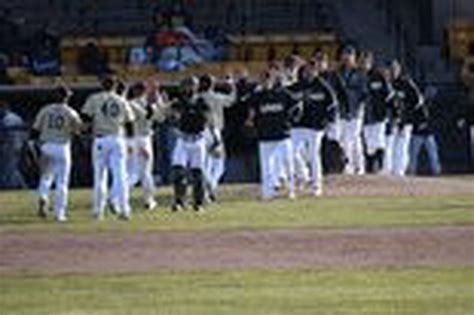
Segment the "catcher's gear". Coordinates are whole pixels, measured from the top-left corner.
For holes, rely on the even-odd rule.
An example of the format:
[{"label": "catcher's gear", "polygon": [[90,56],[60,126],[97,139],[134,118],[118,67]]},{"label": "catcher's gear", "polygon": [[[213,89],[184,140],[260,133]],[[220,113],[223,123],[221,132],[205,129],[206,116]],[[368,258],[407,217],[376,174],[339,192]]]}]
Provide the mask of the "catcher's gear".
[{"label": "catcher's gear", "polygon": [[25,181],[29,187],[35,187],[39,179],[41,171],[41,151],[39,143],[30,140],[25,142],[21,150],[21,153],[19,165],[19,169]]}]

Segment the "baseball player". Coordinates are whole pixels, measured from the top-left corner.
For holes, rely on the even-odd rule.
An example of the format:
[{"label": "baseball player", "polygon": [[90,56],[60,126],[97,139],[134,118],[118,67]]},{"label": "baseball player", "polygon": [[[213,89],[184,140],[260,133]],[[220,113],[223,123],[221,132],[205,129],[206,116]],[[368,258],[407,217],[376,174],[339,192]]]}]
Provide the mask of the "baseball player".
[{"label": "baseball player", "polygon": [[394,94],[392,89],[382,69],[373,67],[373,54],[367,54],[364,59],[363,64],[364,69],[367,73],[368,82],[367,80],[368,95],[364,118],[364,126],[363,133],[366,146],[367,160],[367,165],[368,171],[375,173],[379,172],[383,169],[386,141],[386,135],[388,111],[387,103]]},{"label": "baseball player", "polygon": [[275,197],[275,192],[273,180],[273,174],[278,173],[276,162],[278,153],[282,154],[282,158],[284,161],[284,166],[288,171],[288,187],[289,199],[295,199],[295,189],[293,151],[290,135],[292,120],[300,110],[296,102],[289,94],[286,90],[281,87],[276,86],[276,74],[271,71],[265,71],[263,75],[263,81],[260,89],[251,96],[249,103],[251,107],[249,111],[249,116],[246,124],[249,126],[255,126],[258,135],[259,143],[260,168],[261,176],[261,195],[263,200],[270,200]]},{"label": "baseball player", "polygon": [[391,63],[393,64],[391,68],[392,72],[393,80],[392,84],[395,91],[394,102],[394,106],[398,116],[397,123],[394,127],[393,132],[393,169],[392,171],[394,175],[401,176],[405,176],[410,160],[409,151],[413,128],[413,121],[415,109],[423,105],[424,99],[416,84],[407,74],[403,74],[401,64],[396,60]]},{"label": "baseball player", "polygon": [[291,86],[291,85],[295,84],[298,80],[298,70],[300,66],[301,61],[299,59],[296,55],[290,55],[285,58],[283,62],[283,67],[281,71],[281,84],[285,87]]},{"label": "baseball player", "polygon": [[341,103],[346,99],[346,95],[343,81],[339,73],[331,69],[329,65],[329,58],[327,54],[322,51],[317,50],[310,62],[313,67],[315,72],[319,73],[322,78],[326,81],[334,92],[335,93],[336,103],[334,120],[329,122],[326,129],[326,136],[323,140],[323,165],[328,172],[340,173],[344,168],[346,163],[346,159],[344,151],[341,145],[342,124],[341,119]]},{"label": "baseball player", "polygon": [[200,77],[200,86],[199,95],[210,108],[210,115],[209,126],[207,130],[208,148],[208,152],[206,160],[206,178],[209,197],[210,201],[215,201],[217,188],[220,181],[225,171],[225,150],[222,133],[225,125],[224,114],[224,109],[229,108],[236,102],[236,90],[231,78],[228,83],[232,88],[230,95],[228,95],[214,91],[215,85],[215,79],[209,75],[204,75]]},{"label": "baseball player", "polygon": [[107,202],[108,178],[109,169],[117,186],[117,199],[111,201],[116,203],[114,206],[119,215],[119,219],[126,220],[130,219],[131,211],[129,203],[129,191],[127,181],[127,174],[126,167],[127,153],[125,136],[133,136],[133,127],[132,123],[135,119],[134,114],[127,102],[115,92],[116,82],[114,78],[108,77],[102,81],[103,91],[92,95],[87,100],[82,109],[82,113],[85,121],[91,125],[94,137],[92,155],[94,170],[93,214],[95,218],[99,220],[103,219],[104,211]]},{"label": "baseball player", "polygon": [[56,88],[54,93],[55,103],[48,105],[41,110],[38,114],[33,125],[32,135],[32,139],[39,141],[41,158],[41,176],[38,190],[39,196],[38,216],[45,218],[47,214],[47,210],[49,202],[49,192],[53,183],[55,186],[55,198],[54,209],[55,219],[59,222],[63,222],[67,221],[67,213],[68,195],[71,166],[71,140],[72,136],[80,131],[82,123],[78,113],[68,105],[68,100],[72,94],[70,90],[63,86]]},{"label": "baseball player", "polygon": [[154,161],[153,146],[153,134],[154,136],[153,124],[163,122],[166,117],[166,107],[165,102],[161,94],[155,88],[146,96],[146,87],[144,83],[140,82],[130,88],[128,100],[136,119],[133,124],[134,128],[134,136],[132,139],[134,147],[132,161],[135,163],[129,171],[129,183],[132,188],[138,183],[141,183],[143,194],[142,199],[147,210],[154,210],[157,205],[154,195],[155,191],[155,185],[153,177],[153,165]]},{"label": "baseball player", "polygon": [[[314,196],[321,196],[323,191],[322,166],[321,145],[325,133],[325,129],[330,121],[334,121],[336,112],[336,100],[334,92],[326,82],[312,66],[308,64],[301,67],[299,71],[299,81],[294,85],[289,88],[294,98],[302,103],[302,113],[296,117],[296,121],[292,130],[292,135],[295,159],[295,166],[302,163],[305,164],[304,158],[306,147],[308,150],[309,162],[311,170],[311,176],[312,192]],[[301,169],[301,167],[296,167],[296,170]],[[298,172],[296,177],[298,178]]]},{"label": "baseball player", "polygon": [[198,212],[203,209],[205,180],[206,144],[205,131],[208,127],[210,111],[210,107],[203,98],[197,95],[199,82],[196,77],[190,77],[183,80],[181,83],[182,94],[179,100],[171,105],[171,113],[175,122],[178,132],[178,138],[173,152],[172,161],[172,167],[175,197],[172,207],[172,211],[177,211],[186,207],[186,192],[188,169],[190,172],[191,182],[193,186],[193,209]]},{"label": "baseball player", "polygon": [[365,165],[362,141],[362,133],[364,105],[366,94],[366,82],[365,75],[358,66],[356,58],[356,52],[354,48],[349,46],[342,51],[342,66],[340,70],[340,74],[342,78],[345,89],[345,97],[341,101],[341,114],[343,130],[342,131],[342,144],[347,158],[347,162],[345,170],[345,174],[356,174],[361,175],[365,173]]},{"label": "baseball player", "polygon": [[410,174],[416,175],[418,168],[418,160],[421,149],[425,148],[428,157],[431,174],[438,175],[441,173],[441,165],[438,151],[438,147],[434,133],[432,112],[435,105],[434,100],[437,92],[435,87],[430,86],[425,89],[425,101],[423,105],[418,107],[414,110],[414,115],[413,120],[414,124],[413,131],[413,135],[411,143],[410,164]]},{"label": "baseball player", "polygon": [[[109,197],[108,206],[112,214],[117,214],[118,212],[116,206],[120,197],[120,180],[116,180],[112,175],[112,180],[106,179],[111,185]],[[135,146],[134,139],[130,137],[126,137],[127,156],[127,160],[126,164],[127,176],[130,179],[131,174],[133,174],[133,168],[135,164],[134,160],[135,156],[134,152],[136,151]],[[127,95],[129,90],[127,84],[123,80],[117,79],[115,87],[115,92],[124,102],[128,102]]]}]

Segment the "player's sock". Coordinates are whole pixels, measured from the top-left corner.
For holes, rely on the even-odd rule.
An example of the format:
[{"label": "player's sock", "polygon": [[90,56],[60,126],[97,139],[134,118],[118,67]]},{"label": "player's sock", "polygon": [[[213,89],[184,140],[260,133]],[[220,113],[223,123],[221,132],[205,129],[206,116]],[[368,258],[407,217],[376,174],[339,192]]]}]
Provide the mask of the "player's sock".
[{"label": "player's sock", "polygon": [[379,149],[376,151],[375,158],[375,173],[377,173],[381,172],[383,168],[384,162],[385,151],[383,149]]},{"label": "player's sock", "polygon": [[180,166],[175,166],[172,170],[175,198],[175,205],[179,205],[180,207],[184,207],[186,194],[186,169]]},{"label": "player's sock", "polygon": [[204,179],[202,170],[198,169],[192,169],[191,171],[193,190],[194,205],[196,209],[196,207],[200,207],[203,205],[204,197]]}]

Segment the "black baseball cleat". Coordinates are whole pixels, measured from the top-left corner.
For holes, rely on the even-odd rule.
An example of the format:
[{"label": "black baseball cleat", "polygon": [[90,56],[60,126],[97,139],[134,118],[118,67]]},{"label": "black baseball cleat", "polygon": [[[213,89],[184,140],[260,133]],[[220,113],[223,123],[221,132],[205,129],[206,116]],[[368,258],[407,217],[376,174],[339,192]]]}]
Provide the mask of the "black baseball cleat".
[{"label": "black baseball cleat", "polygon": [[107,206],[109,210],[112,215],[118,215],[119,212],[117,208],[114,204],[113,202],[109,201]]},{"label": "black baseball cleat", "polygon": [[204,211],[204,207],[202,205],[194,204],[193,206],[193,210],[196,212],[202,212]]},{"label": "black baseball cleat", "polygon": [[47,201],[43,199],[39,199],[38,204],[38,211],[37,213],[39,217],[44,219],[47,218],[48,205]]},{"label": "black baseball cleat", "polygon": [[146,203],[145,204],[145,209],[149,211],[153,211],[156,210],[157,206],[158,206],[156,201],[152,200]]},{"label": "black baseball cleat", "polygon": [[217,202],[217,197],[214,191],[211,191],[209,194],[208,199],[209,197],[210,202],[214,203]]},{"label": "black baseball cleat", "polygon": [[183,204],[181,203],[177,203],[175,202],[172,206],[171,208],[172,212],[176,212],[180,211],[185,210],[185,208]]},{"label": "black baseball cleat", "polygon": [[118,216],[118,218],[119,220],[124,221],[129,221],[130,219],[130,215],[122,213]]}]

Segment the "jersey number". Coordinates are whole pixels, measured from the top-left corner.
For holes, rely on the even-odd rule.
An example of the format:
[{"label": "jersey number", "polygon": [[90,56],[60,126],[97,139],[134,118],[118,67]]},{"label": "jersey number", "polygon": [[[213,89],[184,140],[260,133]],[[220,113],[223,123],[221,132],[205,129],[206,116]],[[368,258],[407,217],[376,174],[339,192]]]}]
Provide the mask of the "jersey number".
[{"label": "jersey number", "polygon": [[51,129],[56,130],[60,130],[64,128],[65,124],[65,120],[63,116],[51,114],[49,115],[48,116],[48,128]]},{"label": "jersey number", "polygon": [[110,102],[104,104],[101,109],[102,113],[105,117],[113,118],[117,118],[119,116],[120,112],[120,108],[118,104],[114,102]]}]

